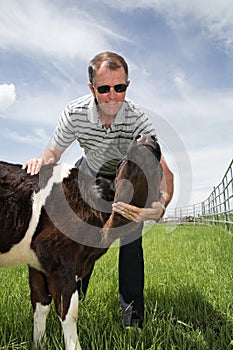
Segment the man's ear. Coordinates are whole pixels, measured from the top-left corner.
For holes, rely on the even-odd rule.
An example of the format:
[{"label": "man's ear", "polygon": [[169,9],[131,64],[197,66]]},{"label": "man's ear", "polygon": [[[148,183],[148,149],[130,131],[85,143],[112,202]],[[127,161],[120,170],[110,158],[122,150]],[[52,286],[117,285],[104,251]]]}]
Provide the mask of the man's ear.
[{"label": "man's ear", "polygon": [[94,97],[95,99],[96,97],[95,90],[93,84],[92,83],[88,83],[89,88],[91,91]]}]

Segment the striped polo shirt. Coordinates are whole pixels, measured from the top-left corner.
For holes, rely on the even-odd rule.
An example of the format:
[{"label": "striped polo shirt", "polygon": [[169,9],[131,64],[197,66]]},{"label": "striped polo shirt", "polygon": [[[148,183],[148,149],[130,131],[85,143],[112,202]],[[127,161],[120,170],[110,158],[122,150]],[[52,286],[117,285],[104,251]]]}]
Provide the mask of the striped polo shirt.
[{"label": "striped polo shirt", "polygon": [[116,172],[116,168],[119,161],[125,155],[130,144],[133,138],[140,134],[145,134],[150,133],[155,135],[155,130],[146,114],[141,110],[130,100],[126,99],[110,127],[106,129],[100,122],[95,101],[92,94],[90,94],[70,102],[66,107],[62,113],[59,121],[53,135],[52,144],[56,149],[63,151],[76,140],[78,141],[83,150],[89,166],[95,172],[99,172],[106,175],[114,175]]}]

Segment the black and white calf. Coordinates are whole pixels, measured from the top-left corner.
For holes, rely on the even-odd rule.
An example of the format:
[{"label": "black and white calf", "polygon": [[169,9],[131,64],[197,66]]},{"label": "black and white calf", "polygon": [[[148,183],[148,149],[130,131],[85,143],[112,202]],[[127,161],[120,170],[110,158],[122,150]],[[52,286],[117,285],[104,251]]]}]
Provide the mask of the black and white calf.
[{"label": "black and white calf", "polygon": [[[111,204],[114,199],[114,192],[109,191],[109,185],[102,180],[96,185],[96,180],[84,174],[77,168],[69,168],[63,165],[47,166],[43,167],[39,175],[30,176],[18,165],[0,162],[0,267],[22,264],[29,264],[29,280],[31,292],[31,300],[34,313],[34,340],[35,346],[45,340],[46,319],[52,299],[54,299],[56,311],[61,321],[66,350],[81,350],[77,334],[78,302],[78,295],[76,287],[77,280],[84,277],[88,272],[93,262],[105,253],[114,240],[132,231],[137,224],[127,220],[117,213],[111,213]],[[158,199],[162,173],[160,163],[160,148],[155,139],[149,135],[142,135],[132,142],[127,154],[119,166],[116,182],[115,200],[123,200],[140,207],[150,206],[151,202]]]}]

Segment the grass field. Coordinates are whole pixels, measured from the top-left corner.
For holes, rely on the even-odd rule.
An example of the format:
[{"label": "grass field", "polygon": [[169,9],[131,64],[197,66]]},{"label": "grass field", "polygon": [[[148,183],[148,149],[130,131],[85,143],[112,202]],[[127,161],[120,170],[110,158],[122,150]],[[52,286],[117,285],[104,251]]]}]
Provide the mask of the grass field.
[{"label": "grass field", "polygon": [[[80,309],[78,327],[80,342],[83,350],[182,350],[195,349],[222,350],[233,349],[233,237],[229,234],[217,227],[208,227],[180,226],[171,232],[167,232],[166,226],[157,225],[148,230],[144,237],[145,277],[145,316],[144,329],[141,335],[136,332],[126,332],[123,327],[118,294],[118,248],[113,248],[97,262],[90,284],[86,300],[80,303]],[[27,267],[0,269],[0,349],[32,349],[31,335],[32,331],[32,315],[27,278]],[[59,322],[53,310],[48,317],[48,344],[46,349],[50,350],[63,349],[63,342]]]}]

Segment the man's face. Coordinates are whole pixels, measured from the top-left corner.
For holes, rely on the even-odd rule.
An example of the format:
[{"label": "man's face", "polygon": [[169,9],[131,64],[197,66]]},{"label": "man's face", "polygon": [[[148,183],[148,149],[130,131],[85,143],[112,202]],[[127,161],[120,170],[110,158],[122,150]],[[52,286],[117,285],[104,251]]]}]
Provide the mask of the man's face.
[{"label": "man's face", "polygon": [[[126,77],[125,72],[123,67],[116,70],[111,70],[107,67],[104,62],[97,71],[95,79],[95,83],[94,87],[90,82],[89,87],[91,90],[94,97],[98,101],[98,105],[103,116],[112,117],[116,115],[122,106],[126,95],[126,91],[121,92],[117,92],[113,89],[115,85],[124,84],[129,85],[129,81],[126,81]],[[101,94],[98,90],[98,87],[103,86],[107,86],[111,86],[110,91]]]}]

